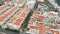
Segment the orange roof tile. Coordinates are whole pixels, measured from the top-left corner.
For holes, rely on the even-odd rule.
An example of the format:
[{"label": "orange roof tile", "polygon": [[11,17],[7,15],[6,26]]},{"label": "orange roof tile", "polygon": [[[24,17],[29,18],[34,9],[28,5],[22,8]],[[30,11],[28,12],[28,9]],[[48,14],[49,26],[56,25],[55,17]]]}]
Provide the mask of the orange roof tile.
[{"label": "orange roof tile", "polygon": [[42,24],[38,24],[37,23],[36,28],[40,29],[44,29],[46,27]]},{"label": "orange roof tile", "polygon": [[[15,6],[13,7],[9,10],[1,15],[0,18],[1,16],[0,21],[2,18],[2,23],[5,19],[6,18],[12,14],[18,7]],[[12,8],[13,8],[13,9],[12,10]],[[3,15],[5,16],[2,16]]]},{"label": "orange roof tile", "polygon": [[8,22],[9,23],[13,23],[14,20],[16,20],[16,17],[12,17]]},{"label": "orange roof tile", "polygon": [[56,23],[60,24],[60,20],[57,20]]},{"label": "orange roof tile", "polygon": [[4,19],[5,18],[0,18],[0,22],[2,22]]},{"label": "orange roof tile", "polygon": [[7,7],[9,7],[7,5],[3,5],[0,7],[0,11],[6,8]]},{"label": "orange roof tile", "polygon": [[19,16],[24,17],[26,16],[26,13],[23,13]]},{"label": "orange roof tile", "polygon": [[37,20],[40,20],[38,21],[43,22],[45,18],[44,16],[40,16]]},{"label": "orange roof tile", "polygon": [[36,11],[34,11],[33,14],[37,15],[39,13]]},{"label": "orange roof tile", "polygon": [[59,34],[59,31],[53,30],[51,30],[52,34],[56,34],[54,33]]},{"label": "orange roof tile", "polygon": [[47,14],[50,16],[54,16],[56,14],[51,13]]},{"label": "orange roof tile", "polygon": [[21,21],[22,23],[23,18],[20,18],[16,20],[14,24],[16,25],[20,25]]},{"label": "orange roof tile", "polygon": [[[11,19],[7,22],[9,23],[13,23],[11,24],[17,25],[17,27],[21,25],[25,19],[27,14],[28,14],[29,10],[28,8],[24,7],[25,8],[21,8]],[[27,13],[24,12],[27,11]],[[23,19],[22,17],[23,15]],[[16,18],[16,16],[17,16],[17,17]]]}]

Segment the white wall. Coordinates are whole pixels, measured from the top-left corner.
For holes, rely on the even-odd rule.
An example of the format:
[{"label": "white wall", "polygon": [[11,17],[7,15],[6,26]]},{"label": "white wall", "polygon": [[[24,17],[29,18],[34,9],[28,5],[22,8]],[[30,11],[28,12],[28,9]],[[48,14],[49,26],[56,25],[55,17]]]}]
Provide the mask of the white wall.
[{"label": "white wall", "polygon": [[43,0],[39,0],[37,1],[44,2],[44,0]]},{"label": "white wall", "polygon": [[26,4],[29,9],[32,9],[36,2],[36,0],[27,0],[27,3]]}]

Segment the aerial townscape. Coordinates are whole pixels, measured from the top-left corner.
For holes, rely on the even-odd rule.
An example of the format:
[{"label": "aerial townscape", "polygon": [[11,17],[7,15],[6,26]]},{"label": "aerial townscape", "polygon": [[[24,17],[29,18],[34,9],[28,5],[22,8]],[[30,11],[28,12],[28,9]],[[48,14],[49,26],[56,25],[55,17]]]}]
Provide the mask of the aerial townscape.
[{"label": "aerial townscape", "polygon": [[0,34],[60,34],[60,0],[0,0]]}]

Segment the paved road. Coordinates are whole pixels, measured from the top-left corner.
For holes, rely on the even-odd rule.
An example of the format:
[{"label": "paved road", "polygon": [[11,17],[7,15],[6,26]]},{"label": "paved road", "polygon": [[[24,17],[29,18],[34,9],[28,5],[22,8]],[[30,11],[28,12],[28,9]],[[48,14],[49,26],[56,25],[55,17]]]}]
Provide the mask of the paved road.
[{"label": "paved road", "polygon": [[18,34],[20,33],[10,31],[0,28],[0,32],[3,32],[7,34]]},{"label": "paved road", "polygon": [[25,32],[25,31],[20,33],[7,30],[0,28],[0,33],[11,34],[29,34]]}]

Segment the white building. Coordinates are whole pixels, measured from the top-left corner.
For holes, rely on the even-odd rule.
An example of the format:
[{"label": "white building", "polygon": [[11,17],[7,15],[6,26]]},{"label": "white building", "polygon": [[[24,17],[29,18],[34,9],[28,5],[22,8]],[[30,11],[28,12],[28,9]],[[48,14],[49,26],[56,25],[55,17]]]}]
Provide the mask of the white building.
[{"label": "white building", "polygon": [[56,0],[48,0],[50,4],[51,3],[54,7],[55,8],[59,7],[58,6],[58,4],[54,1]]},{"label": "white building", "polygon": [[37,1],[44,2],[44,0],[43,0],[39,0]]},{"label": "white building", "polygon": [[36,0],[27,0],[27,3],[26,4],[29,9],[33,9],[34,6],[36,2]]}]

